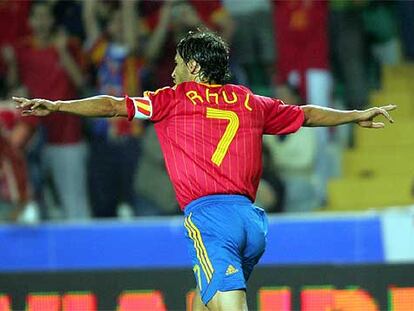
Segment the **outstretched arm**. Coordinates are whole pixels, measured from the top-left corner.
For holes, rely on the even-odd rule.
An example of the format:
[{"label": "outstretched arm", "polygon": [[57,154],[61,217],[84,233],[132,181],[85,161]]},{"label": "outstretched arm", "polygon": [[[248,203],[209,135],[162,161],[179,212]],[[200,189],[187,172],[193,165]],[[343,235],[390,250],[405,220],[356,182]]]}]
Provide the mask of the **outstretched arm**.
[{"label": "outstretched arm", "polygon": [[17,108],[21,110],[22,115],[26,116],[30,115],[39,116],[44,116],[48,115],[52,112],[62,112],[74,114],[87,117],[116,117],[120,116],[127,117],[128,115],[125,103],[125,99],[121,97],[116,97],[104,95],[100,95],[83,99],[62,101],[52,101],[44,99],[28,99],[20,97],[13,97],[13,100],[17,103]]},{"label": "outstretched arm", "polygon": [[158,22],[157,26],[154,31],[150,36],[148,44],[144,55],[147,61],[151,63],[155,62],[161,53],[162,49],[167,37],[168,33],[169,26],[172,18],[172,10],[174,3],[173,1],[165,1],[161,9],[159,22]]},{"label": "outstretched arm", "polygon": [[90,0],[86,1],[83,1],[82,4],[83,5],[82,10],[83,23],[86,34],[87,41],[91,46],[93,43],[101,34],[101,31],[98,23],[96,10],[97,12],[97,1],[95,0]]},{"label": "outstretched arm", "polygon": [[374,122],[374,118],[382,114],[390,123],[394,122],[388,111],[396,109],[397,105],[390,105],[379,107],[375,107],[364,110],[354,110],[350,111],[333,109],[310,105],[302,106],[305,116],[305,120],[303,126],[311,127],[326,126],[334,126],[349,123],[357,123],[359,126],[367,128],[382,128],[385,126],[383,122]]},{"label": "outstretched arm", "polygon": [[137,52],[138,48],[138,42],[139,42],[137,34],[137,24],[138,18],[136,12],[137,4],[136,6],[136,1],[128,0],[123,0],[121,3],[121,9],[123,25],[124,44],[129,48],[129,52],[133,55]]}]

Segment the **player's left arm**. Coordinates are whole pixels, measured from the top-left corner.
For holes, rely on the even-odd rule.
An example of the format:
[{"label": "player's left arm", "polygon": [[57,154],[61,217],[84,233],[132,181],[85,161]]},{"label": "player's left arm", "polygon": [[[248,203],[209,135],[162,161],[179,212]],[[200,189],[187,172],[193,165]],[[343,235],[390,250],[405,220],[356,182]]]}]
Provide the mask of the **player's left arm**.
[{"label": "player's left arm", "polygon": [[317,106],[311,105],[301,106],[304,113],[304,121],[303,126],[311,127],[332,126],[350,123],[357,123],[359,126],[367,128],[382,128],[385,126],[383,122],[375,122],[374,119],[378,116],[382,115],[392,124],[394,121],[389,112],[397,108],[397,105],[390,105],[370,108],[365,110],[339,110]]}]

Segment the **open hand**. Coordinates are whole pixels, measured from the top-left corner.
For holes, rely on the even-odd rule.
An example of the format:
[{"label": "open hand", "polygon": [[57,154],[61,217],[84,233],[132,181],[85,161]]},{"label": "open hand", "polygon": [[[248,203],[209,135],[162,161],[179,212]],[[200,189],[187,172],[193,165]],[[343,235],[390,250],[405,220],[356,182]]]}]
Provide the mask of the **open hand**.
[{"label": "open hand", "polygon": [[360,112],[360,115],[357,121],[357,124],[362,127],[369,128],[382,128],[386,125],[382,122],[374,122],[374,118],[380,115],[383,115],[390,123],[394,123],[394,121],[388,111],[392,111],[398,107],[395,105],[388,105],[386,106],[376,107],[370,108]]},{"label": "open hand", "polygon": [[34,115],[32,116],[48,116],[51,112],[58,111],[59,107],[57,103],[53,101],[42,99],[29,99],[21,97],[11,97],[16,104],[16,108],[21,110],[21,114],[24,116]]}]

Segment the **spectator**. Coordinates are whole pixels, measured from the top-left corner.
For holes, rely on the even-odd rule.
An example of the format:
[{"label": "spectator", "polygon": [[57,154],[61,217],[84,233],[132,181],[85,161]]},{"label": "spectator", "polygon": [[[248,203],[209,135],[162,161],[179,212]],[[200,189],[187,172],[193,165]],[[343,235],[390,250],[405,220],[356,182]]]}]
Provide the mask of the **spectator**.
[{"label": "spectator", "polygon": [[246,77],[245,81],[241,81],[250,86],[254,92],[264,95],[271,95],[271,78],[273,73],[275,57],[274,37],[272,23],[271,7],[272,3],[268,0],[245,1],[235,0],[223,0],[223,4],[234,20],[236,26],[232,41],[233,51],[233,55],[236,64],[240,65],[244,76]]},{"label": "spectator", "polygon": [[364,26],[363,13],[368,4],[368,1],[352,1],[330,0],[330,11],[329,22],[331,49],[336,78],[343,82],[345,106],[351,109],[360,109],[364,107],[368,104],[368,91],[369,87],[368,78],[368,70],[367,66],[368,60],[368,44],[364,32]]},{"label": "spectator", "polygon": [[3,60],[4,56],[10,55],[10,46],[14,45],[21,37],[25,36],[29,33],[29,29],[27,21],[29,15],[30,1],[21,1],[5,0],[0,2],[0,49],[2,52],[2,56],[0,59],[0,97],[6,96],[8,89],[13,81],[6,81],[7,76],[6,73],[6,65]]},{"label": "spectator", "polygon": [[146,23],[151,35],[151,39],[147,46],[146,58],[151,66],[151,71],[153,79],[153,88],[157,88],[172,84],[171,73],[174,67],[173,59],[176,52],[175,46],[179,39],[191,29],[206,27],[210,28],[220,33],[222,37],[228,40],[232,36],[233,30],[233,24],[231,19],[227,12],[218,0],[191,0],[187,1],[151,1],[142,3],[143,13],[146,18]]},{"label": "spectator", "polygon": [[82,1],[74,0],[67,0],[63,1],[55,0],[48,0],[53,3],[54,13],[57,24],[57,27],[63,27],[67,31],[69,35],[81,39],[81,41],[85,41],[85,32],[83,27],[82,18],[82,11],[83,7],[82,5]]},{"label": "spectator", "polygon": [[[118,96],[129,94],[137,95],[142,93],[142,79],[144,68],[143,58],[138,56],[141,50],[139,43],[139,32],[136,1],[122,0],[120,7],[106,7],[109,13],[105,28],[100,27],[98,17],[99,5],[111,5],[91,0],[84,2],[83,19],[87,37],[87,48],[90,60],[96,71],[96,86],[97,92]],[[141,154],[141,136],[143,132],[143,124],[138,122],[131,123],[124,119],[94,119],[90,124],[90,140],[91,146],[89,167],[91,200],[94,217],[117,217],[119,207],[132,211],[136,199],[136,195],[133,184],[134,177]]]},{"label": "spectator", "polygon": [[[64,29],[54,30],[54,19],[51,6],[45,2],[35,2],[31,5],[29,22],[33,34],[17,43],[14,52],[10,54],[7,60],[9,81],[14,79],[12,85],[25,87],[29,95],[34,97],[61,98],[71,99],[77,96],[77,89],[81,88],[84,82],[81,68],[82,56],[79,41],[67,37]],[[44,128],[46,137],[46,145],[42,153],[42,159],[43,169],[50,174],[65,219],[78,219],[87,218],[89,214],[88,200],[86,182],[86,147],[82,139],[82,133],[81,118],[69,115],[57,114],[41,120],[34,118],[24,118],[18,126],[20,131],[33,133],[38,124]]]},{"label": "spectator", "polygon": [[[289,84],[298,89],[300,98],[305,102],[314,103],[321,106],[328,107],[331,102],[331,76],[329,67],[328,20],[328,1],[299,0],[301,1],[275,1],[274,5],[275,29],[278,49],[277,84]],[[316,177],[318,186],[317,191],[320,202],[325,202],[327,194],[327,181],[333,175],[326,163],[332,162],[328,149],[330,142],[328,128],[316,128],[317,138]]]},{"label": "spectator", "polygon": [[28,34],[30,30],[27,23],[31,1],[23,1],[3,0],[0,4],[0,25],[2,30],[0,33],[0,45],[11,44],[15,43],[18,39]]},{"label": "spectator", "polygon": [[414,1],[398,1],[396,2],[400,31],[404,55],[407,61],[414,61],[414,40],[412,40],[412,36],[414,28]]},{"label": "spectator", "polygon": [[276,212],[276,210],[274,210],[274,206],[278,204],[279,198],[276,193],[274,188],[272,186],[266,179],[262,178],[260,181],[256,197],[255,203],[258,207],[259,206],[269,213]]},{"label": "spectator", "polygon": [[366,39],[369,43],[370,51],[369,49],[368,67],[369,87],[376,89],[380,88],[381,65],[396,65],[400,59],[400,52],[399,41],[397,37],[397,24],[394,15],[394,3],[385,1],[370,1],[368,7],[363,11],[364,31]]},{"label": "spectator", "polygon": [[[34,208],[34,204],[30,201],[30,196],[28,178],[25,159],[20,149],[16,148],[9,140],[9,135],[18,118],[15,108],[9,107],[8,102],[0,102],[0,207],[0,214],[7,215],[1,218],[16,220],[26,208]],[[29,207],[29,202],[31,206]]]},{"label": "spectator", "polygon": [[263,144],[263,172],[261,180],[259,185],[257,197],[258,205],[263,207],[267,212],[272,213],[280,213],[284,211],[285,199],[286,192],[285,185],[282,179],[278,168],[273,160],[274,155],[272,155],[273,150],[272,150],[265,144]]},{"label": "spectator", "polygon": [[[264,136],[264,145],[269,149],[274,165],[276,166],[285,185],[284,212],[304,212],[313,211],[315,208],[320,207],[317,192],[315,175],[317,151],[317,136],[313,129],[303,127],[293,135],[288,135],[279,137],[269,136]],[[291,87],[287,86],[278,91],[278,97],[289,103],[297,103],[301,102],[299,94]]]},{"label": "spectator", "polygon": [[277,84],[284,84],[288,83],[299,89],[300,95],[306,102],[319,103],[317,104],[326,107],[329,105],[331,96],[331,80],[329,66],[328,32],[328,27],[327,23],[328,13],[327,1],[323,1],[301,0],[302,1],[276,1],[274,7],[274,18],[276,38],[276,43],[278,51],[277,72]]},{"label": "spectator", "polygon": [[[137,210],[137,215],[149,214],[170,215],[178,213],[178,204],[176,200],[174,190],[167,174],[163,155],[153,126],[146,127],[146,132],[143,141],[143,149],[142,160],[140,163],[136,177],[136,183],[139,196],[139,210]],[[162,189],[162,195],[154,195],[154,189]]]}]

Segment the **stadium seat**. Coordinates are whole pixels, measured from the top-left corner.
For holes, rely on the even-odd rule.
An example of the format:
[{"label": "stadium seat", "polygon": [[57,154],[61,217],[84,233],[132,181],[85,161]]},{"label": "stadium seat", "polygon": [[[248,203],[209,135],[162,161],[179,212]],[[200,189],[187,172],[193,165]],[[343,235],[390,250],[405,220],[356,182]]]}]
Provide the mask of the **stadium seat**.
[{"label": "stadium seat", "polygon": [[410,191],[413,177],[401,176],[396,175],[392,178],[386,177],[358,178],[342,178],[338,180],[334,180],[330,182],[328,187],[329,195],[329,209],[337,211],[340,210],[361,210],[373,208],[380,208],[393,206],[406,205],[413,202]]},{"label": "stadium seat", "polygon": [[371,94],[370,99],[372,106],[391,104],[398,104],[398,109],[392,113],[395,123],[382,130],[372,130],[355,127],[355,147],[344,153],[342,167],[343,176],[328,183],[328,203],[327,210],[337,211],[352,210],[359,210],[411,204],[414,203],[412,188],[414,184],[414,106],[412,98],[414,98],[414,91],[411,86],[414,79],[414,63],[395,66],[384,66],[382,73],[382,89]]},{"label": "stadium seat", "polygon": [[343,173],[345,177],[359,177],[363,178],[376,177],[391,177],[395,175],[404,175],[411,171],[414,178],[414,146],[394,148],[387,146],[373,146],[375,147],[354,150],[345,152],[343,159]]}]

